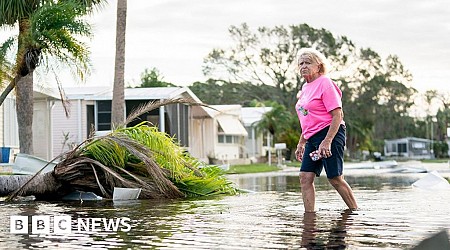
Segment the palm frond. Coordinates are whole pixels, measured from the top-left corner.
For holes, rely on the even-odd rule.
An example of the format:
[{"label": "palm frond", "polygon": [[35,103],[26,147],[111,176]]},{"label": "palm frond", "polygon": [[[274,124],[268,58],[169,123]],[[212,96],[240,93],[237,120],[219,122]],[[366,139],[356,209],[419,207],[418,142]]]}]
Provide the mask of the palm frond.
[{"label": "palm frond", "polygon": [[27,1],[0,1],[0,24],[4,25],[3,24],[12,26],[16,24],[18,20],[24,19],[28,18],[31,12],[36,9],[40,1],[38,0],[29,0]]},{"label": "palm frond", "polygon": [[151,154],[152,156],[150,149],[137,142],[126,137],[120,137],[115,135],[111,135],[110,139],[123,146],[128,150],[129,150],[131,154],[139,158],[145,164],[147,171],[149,177],[154,180],[157,187],[162,193],[166,193],[170,194],[175,193],[181,194],[180,193],[173,184],[166,176],[166,175],[160,166],[152,159]]},{"label": "palm frond", "polygon": [[133,127],[118,129],[107,135],[88,139],[64,155],[53,171],[55,178],[62,183],[62,190],[77,190],[98,192],[107,197],[111,197],[114,187],[126,187],[141,188],[141,198],[168,198],[206,196],[220,194],[236,194],[236,188],[223,175],[223,171],[216,166],[205,167],[203,163],[183,151],[181,146],[175,143],[174,139],[161,132],[155,127],[149,127],[144,122]]},{"label": "palm frond", "polygon": [[13,78],[13,71],[14,67],[12,62],[8,59],[8,53],[12,48],[16,42],[16,38],[15,37],[11,37],[1,44],[0,45],[0,86],[2,86],[7,83],[10,83]]},{"label": "palm frond", "polygon": [[[111,134],[93,140],[84,146],[79,148],[80,153],[71,155],[76,157],[85,156],[96,160],[104,165],[112,167],[126,173],[125,168],[128,166],[130,161],[134,162],[138,161],[143,163],[142,165],[145,169],[142,173],[146,173],[143,177],[152,179],[160,193],[172,195],[173,194],[179,197],[181,194],[167,177],[163,170],[154,160],[153,153],[150,148],[127,136],[126,134],[117,131]],[[136,177],[130,176],[134,179]]]},{"label": "palm frond", "polygon": [[233,183],[226,179],[223,175],[223,171],[219,167],[215,166],[209,166],[201,169],[203,175],[202,177],[196,176],[191,175],[176,183],[177,187],[184,192],[188,197],[207,196],[215,195],[220,194],[236,194],[237,190],[233,187]]},{"label": "palm frond", "polygon": [[[158,131],[158,128],[148,126],[144,122],[133,127],[123,128],[114,131],[106,137],[121,147],[125,148],[128,153],[124,158],[125,166],[117,162],[116,157],[110,155],[111,150],[105,150],[101,148],[94,148],[100,152],[104,152],[103,156],[96,156],[102,162],[109,166],[113,165],[120,166],[120,171],[134,174],[134,178],[144,179],[149,178],[155,182],[161,192],[172,192],[171,187],[168,180],[186,196],[201,196],[219,194],[236,194],[236,189],[232,183],[225,178],[221,169],[215,166],[208,167],[204,167],[204,163],[184,152],[181,146],[177,144],[173,138],[169,137],[166,133]],[[88,145],[89,151],[95,149]],[[105,154],[109,161],[104,160]],[[94,142],[89,145],[94,145],[99,142]],[[119,155],[123,155],[120,148]]]},{"label": "palm frond", "polygon": [[92,37],[91,27],[82,17],[87,14],[86,7],[79,3],[79,1],[58,1],[56,4],[50,1],[39,8],[30,16],[30,39],[33,43],[34,48],[39,48],[47,61],[49,56],[53,58],[72,69],[74,73],[82,77],[89,73],[89,53],[88,46],[83,42],[75,37]]},{"label": "palm frond", "polygon": [[69,118],[70,116],[70,102],[66,97],[61,81],[59,79],[58,75],[53,71],[57,85],[59,94],[60,96],[61,103],[65,113],[66,117]]},{"label": "palm frond", "polygon": [[100,10],[105,7],[108,3],[108,1],[106,0],[77,0],[78,4],[80,4],[87,12],[89,14],[96,10]]},{"label": "palm frond", "polygon": [[153,159],[157,163],[159,167],[169,170],[171,174],[171,179],[180,179],[185,167],[182,162],[183,156],[183,149],[176,143],[174,139],[163,132],[160,132],[157,127],[144,126],[145,122],[143,122],[135,126],[116,130],[114,133],[122,133],[133,140],[151,150]]}]

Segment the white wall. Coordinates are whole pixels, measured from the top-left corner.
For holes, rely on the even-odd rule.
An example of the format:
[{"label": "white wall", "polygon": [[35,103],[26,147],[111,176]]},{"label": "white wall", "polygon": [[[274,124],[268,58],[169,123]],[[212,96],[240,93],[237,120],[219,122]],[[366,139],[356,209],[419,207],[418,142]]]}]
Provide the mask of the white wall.
[{"label": "white wall", "polygon": [[[245,140],[246,146],[245,144],[245,149],[244,156],[249,158],[254,157],[258,158],[259,157],[263,156],[262,153],[263,140],[263,136],[261,133],[257,133],[256,128],[254,127],[246,127],[247,131],[249,135]],[[252,137],[251,139],[248,138]]]},{"label": "white wall", "polygon": [[69,145],[77,145],[87,138],[87,122],[86,105],[91,103],[91,102],[75,100],[70,100],[70,107],[69,105],[70,114],[67,118],[62,104],[60,101],[56,103],[53,109],[52,115],[53,121],[53,154],[55,157],[62,153],[70,150]]},{"label": "white wall", "polygon": [[204,146],[205,142],[205,131],[206,129],[205,120],[204,118],[202,119],[192,119],[189,145],[190,153],[195,157],[205,162],[209,161],[208,160],[206,151]]},{"label": "white wall", "polygon": [[210,126],[213,130],[211,134],[214,142],[214,152],[215,158],[224,163],[227,163],[228,160],[232,160],[239,159],[240,147],[244,147],[246,145],[242,145],[238,143],[231,143],[233,144],[225,143],[219,143],[218,140],[218,126],[219,126],[218,122],[215,118],[212,126]]},{"label": "white wall", "polygon": [[12,162],[15,154],[19,152],[19,147],[18,130],[16,110],[15,103],[15,99],[12,97],[7,97],[1,106],[0,113],[0,147],[10,147],[10,157],[9,162]]},{"label": "white wall", "polygon": [[222,162],[227,163],[228,160],[232,160],[239,159],[239,145],[237,144],[221,144],[217,143],[216,146],[216,158],[220,161],[224,161]]},{"label": "white wall", "polygon": [[[240,148],[246,147],[237,142],[232,144],[224,143],[218,143],[218,123],[216,119],[210,118],[197,118],[193,119],[191,132],[190,151],[193,156],[202,160],[203,161],[208,162],[208,157],[212,157],[220,161],[219,162],[227,163],[228,160],[234,160],[239,159],[240,153]],[[243,139],[241,143],[244,143]]]},{"label": "white wall", "polygon": [[34,102],[33,115],[33,123],[32,127],[33,133],[33,147],[34,155],[47,160],[51,160],[53,157],[52,151],[51,130],[52,126],[51,119],[51,103],[46,100],[37,100]]},{"label": "white wall", "polygon": [[16,148],[18,149],[19,146],[18,131],[17,119],[15,103],[15,99],[8,97],[1,106],[2,108],[2,112],[0,112],[0,116],[1,116],[0,120],[1,124],[0,129],[1,130],[0,137],[1,146]]},{"label": "white wall", "polygon": [[204,150],[206,155],[209,156],[214,156],[216,151],[215,146],[215,145],[217,138],[217,130],[214,126],[214,120],[212,119],[205,119],[205,125]]}]

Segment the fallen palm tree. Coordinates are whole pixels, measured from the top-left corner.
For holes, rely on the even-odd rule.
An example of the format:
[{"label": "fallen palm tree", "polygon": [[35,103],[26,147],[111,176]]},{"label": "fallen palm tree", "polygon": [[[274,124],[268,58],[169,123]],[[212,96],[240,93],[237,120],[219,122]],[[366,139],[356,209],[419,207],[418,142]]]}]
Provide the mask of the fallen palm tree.
[{"label": "fallen palm tree", "polygon": [[[39,199],[56,200],[74,191],[91,192],[110,199],[113,193],[114,187],[141,188],[140,198],[145,199],[205,196],[217,194],[235,194],[236,190],[232,183],[224,177],[222,170],[216,166],[207,166],[184,151],[182,147],[176,143],[174,139],[150,124],[144,122],[133,127],[121,127],[104,136],[91,137],[70,151],[61,156],[61,161],[57,164],[52,172],[42,174],[38,173],[34,176],[1,176],[0,181],[0,196],[9,195],[9,200],[19,196],[34,195]],[[151,103],[139,109],[127,119],[126,124],[139,115],[162,105],[182,102],[186,104],[185,100],[173,100],[165,102]]]}]

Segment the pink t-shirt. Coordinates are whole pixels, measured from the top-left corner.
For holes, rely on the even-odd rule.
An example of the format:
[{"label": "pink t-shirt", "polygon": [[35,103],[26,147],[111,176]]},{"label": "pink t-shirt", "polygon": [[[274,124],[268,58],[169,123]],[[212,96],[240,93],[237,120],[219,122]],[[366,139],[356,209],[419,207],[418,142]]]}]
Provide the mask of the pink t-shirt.
[{"label": "pink t-shirt", "polygon": [[[299,118],[302,130],[302,134],[306,140],[324,128],[330,125],[332,120],[332,114],[329,112],[337,108],[342,108],[342,92],[332,80],[326,76],[323,75],[312,82],[305,84],[302,89],[297,103],[295,107]],[[340,123],[344,124],[344,120]]]}]

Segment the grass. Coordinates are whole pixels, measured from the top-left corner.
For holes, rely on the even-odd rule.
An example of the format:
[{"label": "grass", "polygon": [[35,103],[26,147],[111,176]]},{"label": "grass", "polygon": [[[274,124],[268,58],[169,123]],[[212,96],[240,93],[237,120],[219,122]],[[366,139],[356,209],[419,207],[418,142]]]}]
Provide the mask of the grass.
[{"label": "grass", "polygon": [[290,162],[286,162],[285,165],[288,167],[296,167],[300,168],[301,164],[299,161],[288,161]]},{"label": "grass", "polygon": [[421,161],[424,163],[447,163],[449,160],[449,158],[445,158],[443,159],[425,159]]},{"label": "grass", "polygon": [[[226,171],[226,174],[237,174],[252,173],[269,172],[281,170],[273,163],[270,165],[263,163],[255,163],[257,164],[237,165],[232,165],[228,171]],[[422,160],[423,163],[446,163],[450,160],[448,158],[446,159],[434,159]],[[295,167],[300,168],[301,163],[297,161],[293,161],[291,162],[287,162],[286,165],[288,167]]]},{"label": "grass", "polygon": [[232,165],[226,173],[229,174],[235,174],[252,173],[269,172],[281,170],[276,165],[260,164],[249,164],[247,165]]}]

